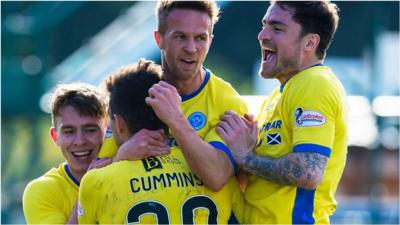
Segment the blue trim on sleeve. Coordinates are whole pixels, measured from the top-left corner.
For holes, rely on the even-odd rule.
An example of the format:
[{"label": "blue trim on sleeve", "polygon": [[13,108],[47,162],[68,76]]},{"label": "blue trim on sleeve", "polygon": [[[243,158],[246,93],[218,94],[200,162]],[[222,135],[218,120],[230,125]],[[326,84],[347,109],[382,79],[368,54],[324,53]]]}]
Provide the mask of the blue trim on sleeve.
[{"label": "blue trim on sleeve", "polygon": [[224,143],[216,141],[213,141],[208,143],[213,146],[215,148],[223,151],[228,157],[229,158],[233,168],[235,174],[236,174],[238,170],[238,166],[237,163],[234,158],[230,150]]},{"label": "blue trim on sleeve", "polygon": [[210,77],[210,71],[208,69],[204,68],[205,72],[206,72],[204,80],[200,87],[194,92],[190,94],[183,96],[181,96],[182,102],[190,99],[194,97],[199,94],[208,82]]},{"label": "blue trim on sleeve", "polygon": [[70,178],[78,187],[80,186],[80,182],[73,176],[69,168],[68,164],[66,164],[65,163],[64,168],[67,174]]},{"label": "blue trim on sleeve", "polygon": [[299,144],[294,147],[293,152],[297,153],[300,152],[310,152],[319,153],[325,156],[330,157],[331,153],[331,149],[327,147],[315,144]]},{"label": "blue trim on sleeve", "polygon": [[314,205],[315,189],[313,190],[308,190],[301,188],[297,188],[296,193],[296,195],[294,205],[292,213],[292,224],[313,224],[315,223],[315,219],[313,217]]}]

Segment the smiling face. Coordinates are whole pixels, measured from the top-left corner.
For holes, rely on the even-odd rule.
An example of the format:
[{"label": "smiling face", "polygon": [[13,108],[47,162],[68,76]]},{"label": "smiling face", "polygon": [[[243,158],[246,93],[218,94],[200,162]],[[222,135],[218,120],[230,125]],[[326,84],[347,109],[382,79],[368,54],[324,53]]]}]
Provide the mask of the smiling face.
[{"label": "smiling face", "polygon": [[302,58],[302,46],[301,27],[298,23],[294,22],[289,11],[283,9],[276,5],[272,5],[268,9],[262,21],[263,27],[258,36],[261,48],[262,55],[262,59],[259,74],[265,78],[276,78],[282,83],[288,79],[299,71]]},{"label": "smiling face", "polygon": [[168,15],[166,19],[166,28],[163,33],[155,32],[155,37],[157,44],[162,51],[163,67],[164,75],[167,80],[182,81],[194,81],[195,85],[200,85],[202,81],[201,77],[202,65],[205,59],[211,44],[211,37],[212,23],[210,18],[207,13],[189,9],[173,9]]},{"label": "smiling face", "polygon": [[76,109],[69,105],[62,107],[59,111],[59,115],[55,121],[56,123],[54,128],[51,128],[51,135],[56,144],[61,150],[63,155],[66,160],[73,175],[79,180],[86,172],[91,161],[96,158],[103,141],[103,139],[107,125],[105,118],[98,117],[82,116]]}]

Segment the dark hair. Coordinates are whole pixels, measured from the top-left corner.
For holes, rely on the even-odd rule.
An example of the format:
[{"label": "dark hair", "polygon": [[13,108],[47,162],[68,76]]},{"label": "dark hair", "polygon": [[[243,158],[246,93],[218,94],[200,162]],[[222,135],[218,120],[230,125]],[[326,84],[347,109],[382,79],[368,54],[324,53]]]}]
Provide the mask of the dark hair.
[{"label": "dark hair", "polygon": [[178,1],[166,0],[159,0],[156,9],[156,15],[158,26],[158,31],[163,34],[166,29],[166,19],[170,12],[174,9],[189,9],[207,13],[212,21],[211,32],[212,32],[214,25],[218,21],[219,17],[220,10],[217,5],[215,1],[210,0],[196,1],[182,1],[176,0]]},{"label": "dark hair", "polygon": [[338,26],[339,19],[338,12],[339,10],[336,4],[332,3],[328,1],[272,1],[271,4],[276,4],[282,9],[290,12],[294,21],[301,25],[302,29],[302,37],[310,33],[317,33],[320,37],[320,42],[317,49],[316,54],[320,60],[324,58],[332,40]]},{"label": "dark hair", "polygon": [[145,99],[148,95],[148,91],[152,86],[160,81],[162,70],[160,66],[151,61],[143,59],[140,59],[138,63],[129,65],[122,67],[114,73],[109,76],[105,81],[106,88],[110,94],[110,99],[109,103],[111,120],[114,114],[119,114],[127,123],[130,134],[132,135],[140,130],[144,128],[152,130],[163,129],[167,132],[168,130],[167,126],[157,117],[153,109],[145,103]]},{"label": "dark hair", "polygon": [[106,119],[107,117],[107,97],[105,93],[99,88],[89,84],[78,82],[77,83],[65,84],[59,84],[56,88],[52,96],[50,104],[51,109],[53,126],[56,127],[56,120],[60,115],[60,109],[66,106],[71,106],[78,111],[81,116],[100,117]]}]

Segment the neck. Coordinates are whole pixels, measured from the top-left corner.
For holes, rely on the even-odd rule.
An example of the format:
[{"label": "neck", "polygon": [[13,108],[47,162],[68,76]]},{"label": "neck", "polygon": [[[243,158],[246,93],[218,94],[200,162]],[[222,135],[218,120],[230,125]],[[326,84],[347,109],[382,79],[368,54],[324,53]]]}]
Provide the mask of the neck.
[{"label": "neck", "polygon": [[74,178],[80,183],[80,182],[82,178],[86,172],[87,171],[82,172],[78,171],[75,171],[73,168],[72,169],[68,163],[68,167],[69,171],[73,177]]},{"label": "neck", "polygon": [[167,82],[175,87],[180,95],[183,96],[190,94],[196,91],[201,85],[204,80],[205,76],[205,71],[203,70],[198,71],[196,74],[191,77],[187,79],[181,79],[175,76],[172,72],[165,70],[163,74],[163,79]]},{"label": "neck", "polygon": [[294,76],[307,69],[313,66],[318,64],[322,64],[323,62],[323,60],[317,59],[313,59],[315,60],[310,60],[306,62],[300,64],[297,69],[293,71],[278,77],[279,82],[282,84],[283,84],[287,81]]}]

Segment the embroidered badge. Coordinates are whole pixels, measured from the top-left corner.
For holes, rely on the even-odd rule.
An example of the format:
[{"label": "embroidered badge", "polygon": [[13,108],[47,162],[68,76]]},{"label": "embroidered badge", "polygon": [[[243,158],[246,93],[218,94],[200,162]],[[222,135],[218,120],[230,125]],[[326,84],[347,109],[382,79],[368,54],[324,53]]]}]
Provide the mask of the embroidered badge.
[{"label": "embroidered badge", "polygon": [[267,139],[267,144],[272,145],[277,145],[281,143],[281,137],[280,133],[275,133],[271,134],[268,134],[266,135]]},{"label": "embroidered badge", "polygon": [[305,111],[301,108],[297,108],[294,113],[295,117],[295,125],[299,127],[322,126],[321,125],[325,124],[326,120],[325,116],[319,112],[311,110],[307,110]]},{"label": "embroidered badge", "polygon": [[193,112],[188,118],[188,120],[191,125],[196,131],[199,130],[205,126],[206,122],[206,116],[201,112]]}]

